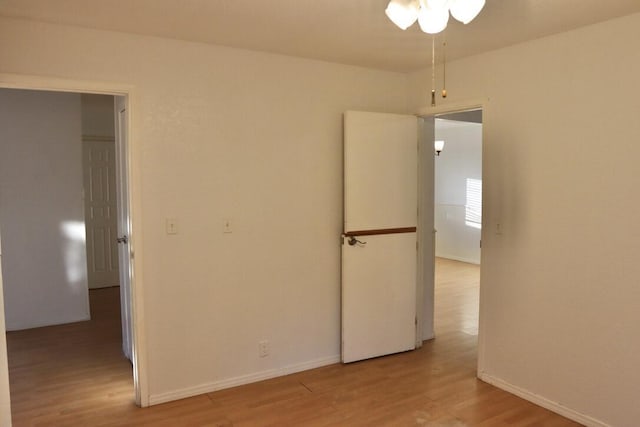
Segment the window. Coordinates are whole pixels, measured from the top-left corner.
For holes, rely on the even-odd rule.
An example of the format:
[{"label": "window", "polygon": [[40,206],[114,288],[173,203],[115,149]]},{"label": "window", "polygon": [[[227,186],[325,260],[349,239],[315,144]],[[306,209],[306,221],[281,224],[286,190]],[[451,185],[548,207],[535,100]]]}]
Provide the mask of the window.
[{"label": "window", "polygon": [[468,226],[480,229],[481,227],[482,203],[482,180],[480,179],[467,178],[466,183],[466,194],[465,217],[465,224]]}]

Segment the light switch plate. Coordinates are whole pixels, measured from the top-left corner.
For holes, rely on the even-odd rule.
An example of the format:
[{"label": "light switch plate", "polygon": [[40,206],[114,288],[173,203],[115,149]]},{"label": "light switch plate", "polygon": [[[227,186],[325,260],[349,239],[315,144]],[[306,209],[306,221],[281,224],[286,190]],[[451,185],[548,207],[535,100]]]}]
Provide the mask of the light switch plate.
[{"label": "light switch plate", "polygon": [[166,234],[171,235],[179,234],[178,233],[178,223],[177,219],[173,218],[167,218],[166,221]]}]

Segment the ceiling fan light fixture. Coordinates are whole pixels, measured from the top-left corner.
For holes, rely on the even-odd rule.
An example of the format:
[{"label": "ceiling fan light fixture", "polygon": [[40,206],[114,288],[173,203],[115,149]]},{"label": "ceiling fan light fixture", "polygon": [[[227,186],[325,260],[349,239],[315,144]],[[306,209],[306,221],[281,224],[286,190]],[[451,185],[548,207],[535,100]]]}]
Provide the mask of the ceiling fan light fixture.
[{"label": "ceiling fan light fixture", "polygon": [[447,26],[449,18],[449,10],[445,7],[435,8],[427,7],[424,3],[423,6],[420,10],[418,16],[418,22],[422,31],[429,34],[436,34],[444,30]]},{"label": "ceiling fan light fixture", "polygon": [[420,7],[419,0],[390,0],[385,11],[388,18],[397,26],[403,30],[405,30],[417,20]]},{"label": "ceiling fan light fixture", "polygon": [[448,7],[449,0],[420,0],[420,2],[423,8],[424,7],[434,9],[448,8],[449,6]]},{"label": "ceiling fan light fixture", "polygon": [[463,24],[467,24],[473,20],[480,12],[483,8],[485,4],[486,0],[449,0],[449,6],[451,14],[455,19],[463,23]]}]

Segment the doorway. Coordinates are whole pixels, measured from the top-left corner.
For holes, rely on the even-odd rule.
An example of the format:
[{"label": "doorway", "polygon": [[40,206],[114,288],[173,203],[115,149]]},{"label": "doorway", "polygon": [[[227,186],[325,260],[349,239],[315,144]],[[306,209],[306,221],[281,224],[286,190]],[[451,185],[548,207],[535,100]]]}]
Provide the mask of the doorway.
[{"label": "doorway", "polygon": [[[482,126],[484,112],[489,100],[480,100],[476,102],[451,105],[426,109],[420,113],[420,128],[418,133],[419,151],[419,187],[418,196],[419,200],[418,221],[419,238],[418,255],[418,316],[417,345],[442,335],[441,320],[449,315],[456,316],[454,330],[462,340],[467,342],[469,350],[477,355],[477,373],[484,371],[484,350],[483,309],[482,300],[479,296],[479,265],[453,260],[445,260],[436,256],[436,241],[439,230],[436,230],[436,166],[448,152],[451,144],[444,143],[444,147],[440,148],[436,144],[436,120],[465,121],[475,122]],[[455,274],[447,279],[438,274],[437,264],[442,264],[442,260],[455,264],[469,266],[474,270],[475,284],[472,288],[475,295],[466,299],[472,302],[473,312],[465,309],[458,299],[450,299],[450,305],[455,308],[453,313],[442,313],[442,292],[436,292],[436,281],[440,282],[457,280]],[[479,208],[469,209],[469,222],[475,222],[472,226],[482,234],[481,199]],[[463,201],[458,204],[463,205],[463,218],[466,218],[467,209],[466,190],[466,179],[462,179],[465,187]],[[460,322],[463,317],[468,317],[472,322]],[[480,217],[470,217],[473,212],[480,213]],[[440,319],[436,318],[437,305],[441,306],[438,315]],[[439,268],[440,273],[452,271]],[[482,194],[482,190],[478,189],[475,193]],[[480,142],[480,154],[482,151],[482,142]],[[483,134],[482,127],[478,133]],[[455,291],[453,295],[461,295]],[[480,180],[482,178],[480,165]],[[478,239],[478,254],[480,244]],[[459,315],[461,310],[465,315]],[[434,325],[437,320],[439,325]]]},{"label": "doorway", "polygon": [[[46,304],[57,316],[62,311],[76,313],[68,318],[59,317],[52,323],[63,323],[63,329],[66,328],[67,332],[73,333],[71,326],[77,323],[68,323],[82,320],[84,310],[84,316],[88,316],[89,298],[86,288],[86,263],[84,274],[81,267],[83,263],[84,241],[84,216],[76,218],[77,215],[70,215],[66,212],[61,215],[68,219],[64,221],[58,221],[56,230],[61,237],[62,243],[57,245],[63,249],[54,256],[48,257],[53,259],[57,257],[61,258],[58,263],[64,266],[62,271],[59,274],[60,278],[65,279],[66,287],[71,295],[75,297],[76,310],[61,310],[53,304],[53,301],[44,294],[36,292],[33,296]],[[54,174],[58,174],[65,169],[52,167],[53,160],[51,156],[42,160],[39,165],[41,173],[36,173],[34,179],[36,185],[39,179],[40,187],[46,187],[45,183],[49,181],[47,173],[53,173],[54,169],[57,170]],[[78,213],[77,204],[79,199],[81,204],[81,192],[76,187],[75,190],[68,192],[76,194],[67,199],[59,192],[47,191],[51,194],[47,200],[60,201],[60,205],[67,204],[74,204],[74,214]],[[131,381],[131,385],[128,392],[131,400],[135,397],[137,404],[145,404],[141,402],[137,371],[139,370],[139,366],[135,357],[133,357],[133,376],[131,373],[131,367],[129,364],[129,378],[133,377],[135,381]],[[4,246],[2,261],[6,264],[12,262],[7,256],[14,248],[8,235],[12,232],[5,229],[0,231],[2,235]],[[6,308],[9,303],[6,297],[8,294],[8,281],[6,276],[3,284],[6,303],[1,307],[2,311],[0,314],[4,318]],[[62,91],[52,92],[42,92],[45,93],[68,95],[67,98],[75,96],[79,97],[80,93],[69,93],[65,87]],[[126,104],[127,100],[126,93],[115,91],[111,95],[112,99],[114,94],[121,102]],[[126,311],[122,311],[128,318],[132,320],[133,314],[133,305],[129,304]],[[77,342],[77,348],[76,349],[78,354],[85,352],[86,348],[85,343]],[[38,208],[45,211],[50,211],[51,205],[40,201]],[[94,321],[100,320],[105,313],[113,310],[109,309],[102,310],[100,314],[96,313]],[[20,85],[4,85],[0,79],[0,87],[5,86],[11,86],[12,90],[23,89],[37,89],[31,88],[15,87]],[[115,294],[106,298],[106,300],[112,300],[106,304],[113,304],[113,298],[120,299],[117,292]],[[120,165],[121,158],[119,164],[120,169],[126,174],[128,174],[128,167]],[[0,372],[0,388],[4,379],[6,372]],[[124,156],[125,162],[128,150],[126,148],[120,152]],[[128,210],[125,215],[127,223],[127,229],[130,218]],[[35,90],[23,90],[23,92],[31,93],[35,93]],[[1,346],[0,350],[4,353],[4,338]],[[37,149],[29,154],[35,155],[39,154]],[[60,122],[54,125],[58,127],[65,126]],[[62,153],[56,153],[54,149],[51,155],[57,155]],[[120,310],[120,304],[116,302],[116,308]],[[119,348],[116,350],[121,354],[123,349]],[[128,134],[127,127],[122,132]],[[32,264],[31,269],[38,266],[36,264]],[[126,270],[131,276],[131,268]],[[120,326],[120,319],[117,319],[118,327]],[[46,323],[39,325],[30,325],[33,326],[44,326]],[[53,111],[57,111],[54,107],[49,109]],[[131,288],[129,288],[127,293],[131,294]],[[60,82],[56,82],[55,86],[59,86]],[[70,175],[78,175],[68,171]],[[4,367],[0,365],[0,369],[4,371]],[[17,241],[20,241],[20,236],[17,236]],[[131,388],[136,392],[131,394]],[[25,148],[23,145],[18,151]],[[22,259],[30,259],[23,256]],[[27,308],[26,311],[34,311]],[[72,203],[61,203],[64,202],[70,202],[70,199]],[[24,329],[19,327],[13,329]],[[82,206],[79,211],[82,213]],[[7,317],[11,314],[7,312]],[[38,328],[43,330],[48,328]],[[8,205],[3,204],[4,208]],[[79,149],[80,145],[75,148]],[[74,88],[77,86],[72,84]],[[0,404],[4,404],[3,400]],[[30,87],[30,84],[25,85]],[[82,136],[78,135],[79,139]],[[96,357],[97,361],[100,358]],[[92,306],[92,312],[94,307]]]},{"label": "doorway", "polygon": [[466,111],[436,115],[434,122],[435,131],[434,196],[434,221],[435,235],[434,326],[436,336],[444,336],[452,334],[465,334],[471,337],[478,337],[479,299],[479,286],[481,255],[482,206],[482,109],[475,109]]}]

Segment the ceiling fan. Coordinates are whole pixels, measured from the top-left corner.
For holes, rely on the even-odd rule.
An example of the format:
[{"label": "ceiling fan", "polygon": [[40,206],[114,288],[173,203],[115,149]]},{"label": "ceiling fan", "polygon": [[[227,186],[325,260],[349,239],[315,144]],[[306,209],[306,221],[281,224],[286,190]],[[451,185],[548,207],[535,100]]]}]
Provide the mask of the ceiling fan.
[{"label": "ceiling fan", "polygon": [[385,11],[388,18],[401,29],[405,30],[413,24],[417,20],[420,27],[423,32],[431,34],[437,34],[445,29],[449,20],[449,14],[464,24],[468,24],[478,15],[485,5],[485,0],[390,0]]}]

